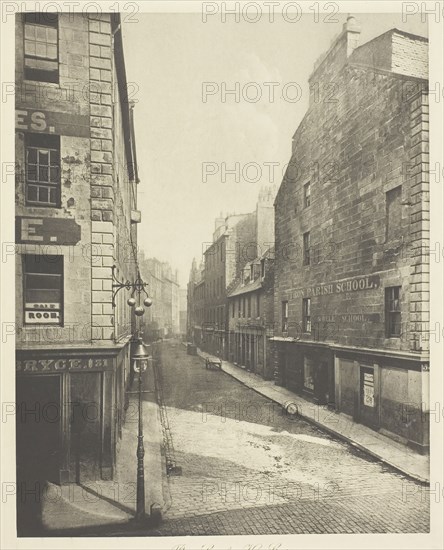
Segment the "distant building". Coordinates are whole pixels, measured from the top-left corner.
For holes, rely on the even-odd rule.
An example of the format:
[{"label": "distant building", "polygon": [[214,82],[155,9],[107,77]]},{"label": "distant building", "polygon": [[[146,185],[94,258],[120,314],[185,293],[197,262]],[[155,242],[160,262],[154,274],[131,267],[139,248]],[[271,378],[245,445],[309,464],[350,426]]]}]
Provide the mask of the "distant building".
[{"label": "distant building", "polygon": [[182,339],[186,337],[187,329],[187,289],[181,288],[179,290],[179,333]]},{"label": "distant building", "polygon": [[360,28],[353,17],[349,17],[342,32],[315,67],[310,79],[310,105],[294,136],[291,161],[275,201],[275,358],[278,380],[288,388],[349,415],[355,420],[407,442],[421,452],[429,446],[427,421],[429,373],[429,268],[427,255],[429,235],[427,43],[425,38],[393,29],[358,47]]},{"label": "distant building", "polygon": [[[204,296],[202,326],[200,337],[202,347],[207,351],[225,358],[228,358],[228,320],[227,301],[228,291],[235,279],[240,277],[244,266],[265,252],[268,248],[274,244],[274,210],[273,206],[274,190],[270,188],[263,188],[260,193],[255,211],[247,214],[234,214],[216,219],[213,239],[204,252],[204,267],[201,272],[204,284],[198,286],[195,279],[194,284],[200,288],[200,293],[204,288]],[[196,276],[196,270],[192,271],[192,276]]]},{"label": "distant building", "polygon": [[228,294],[228,360],[257,374],[268,380],[273,379],[274,373],[273,358],[268,338],[273,335],[274,303],[274,247],[265,251],[263,255],[246,264],[242,271],[241,276],[235,280]]},{"label": "distant building", "polygon": [[153,303],[146,313],[143,319],[144,325],[144,335],[147,341],[151,341],[161,338],[168,338],[174,336],[179,335],[180,331],[179,298],[179,292],[178,273],[172,269],[168,262],[164,262],[154,258],[146,259],[143,253],[140,254],[140,269],[143,280],[148,283],[148,290]]},{"label": "distant building", "polygon": [[190,273],[189,281],[187,287],[187,341],[195,343],[198,347],[202,347],[203,341],[203,335],[202,328],[204,323],[205,307],[205,287],[204,268],[203,263],[197,268],[196,260],[193,259],[192,267]]}]

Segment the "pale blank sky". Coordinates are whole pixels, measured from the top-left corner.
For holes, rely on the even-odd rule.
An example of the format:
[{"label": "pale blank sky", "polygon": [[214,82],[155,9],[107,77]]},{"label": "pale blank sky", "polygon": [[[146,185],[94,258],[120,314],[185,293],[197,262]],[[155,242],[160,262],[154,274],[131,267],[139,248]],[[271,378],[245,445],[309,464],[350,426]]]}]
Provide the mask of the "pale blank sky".
[{"label": "pale blank sky", "polygon": [[[211,241],[215,217],[222,213],[253,211],[260,185],[279,185],[291,151],[291,139],[307,107],[308,79],[316,59],[328,49],[330,42],[341,30],[347,14],[337,14],[338,23],[315,23],[309,13],[296,23],[287,22],[278,15],[272,24],[267,17],[257,23],[228,21],[224,24],[218,16],[203,23],[200,13],[139,14],[138,23],[123,23],[125,57],[128,82],[133,83],[131,99],[136,99],[135,116],[137,150],[139,169],[139,207],[142,212],[142,222],[139,226],[139,246],[147,255],[168,261],[179,270],[180,284],[186,285],[193,255],[200,261],[204,243]],[[356,14],[362,28],[361,44],[394,27],[427,37],[427,24],[412,15],[405,24],[398,14]],[[284,85],[296,82],[302,93],[297,103],[282,99]],[[234,175],[227,172],[224,183],[222,176],[223,166],[233,171],[238,162],[242,180],[236,183]],[[237,81],[241,92],[239,103],[232,94],[223,96],[221,88],[234,89]],[[203,163],[218,171],[203,181]],[[218,91],[202,100],[202,86]],[[294,98],[298,88],[291,86],[286,88],[286,98]],[[273,102],[269,100],[270,82],[276,83]],[[249,102],[258,91],[263,95],[256,103]],[[256,184],[257,168],[261,169],[262,177]],[[264,163],[279,163],[275,169]],[[247,95],[247,101],[242,97],[242,89]],[[258,85],[244,87],[252,81]],[[247,181],[242,179],[242,172],[246,173]],[[246,172],[247,163],[253,163]]]}]

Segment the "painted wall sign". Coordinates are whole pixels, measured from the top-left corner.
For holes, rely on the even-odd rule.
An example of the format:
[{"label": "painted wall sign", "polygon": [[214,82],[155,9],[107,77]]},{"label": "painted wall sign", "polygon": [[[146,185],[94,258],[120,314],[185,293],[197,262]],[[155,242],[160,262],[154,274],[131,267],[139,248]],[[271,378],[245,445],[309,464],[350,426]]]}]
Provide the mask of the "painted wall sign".
[{"label": "painted wall sign", "polygon": [[90,371],[111,370],[113,367],[113,363],[112,359],[106,358],[72,358],[40,359],[18,360],[16,362],[16,372],[22,373],[62,372],[73,371]]},{"label": "painted wall sign", "polygon": [[39,244],[49,244],[72,245],[78,243],[81,237],[81,228],[73,219],[51,218],[42,218],[22,217],[18,216],[16,219],[16,243]]},{"label": "painted wall sign", "polygon": [[349,279],[302,288],[289,291],[292,298],[300,298],[340,294],[346,292],[353,292],[379,289],[380,279],[379,275],[370,275],[368,276],[362,276]]},{"label": "painted wall sign", "polygon": [[89,116],[52,111],[28,109],[17,109],[15,112],[15,126],[17,130],[27,131],[31,132],[83,137],[90,137]]},{"label": "painted wall sign", "polygon": [[382,320],[380,314],[376,313],[347,313],[345,314],[317,315],[312,315],[312,322],[326,323],[331,322],[351,323],[362,322],[374,322],[378,323]]}]

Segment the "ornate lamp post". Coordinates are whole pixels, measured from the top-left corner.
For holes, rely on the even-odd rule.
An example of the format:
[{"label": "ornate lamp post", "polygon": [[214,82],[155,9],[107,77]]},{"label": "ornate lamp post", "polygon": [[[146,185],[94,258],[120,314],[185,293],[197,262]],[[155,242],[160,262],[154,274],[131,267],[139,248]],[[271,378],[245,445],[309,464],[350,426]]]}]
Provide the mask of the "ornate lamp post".
[{"label": "ornate lamp post", "polygon": [[[142,374],[146,371],[150,358],[141,338],[140,332],[136,327],[136,333],[133,337],[133,342],[137,343],[132,355],[132,365],[134,373],[138,375],[138,441],[136,454],[137,458],[137,481],[136,504],[136,512],[135,519],[139,521],[145,519],[145,494],[144,461],[143,424],[142,403]],[[151,307],[152,301],[145,289],[148,284],[143,281],[138,270],[135,282],[125,281],[119,281],[115,274],[116,266],[112,266],[113,285],[112,283],[113,290],[112,305],[116,308],[115,298],[118,292],[124,288],[132,291],[130,298],[128,298],[127,303],[130,307],[134,307],[134,312],[137,317],[142,317],[146,309],[140,304],[143,292],[146,296],[143,301],[144,307]],[[137,299],[134,297],[137,292]]]},{"label": "ornate lamp post", "polygon": [[133,355],[133,369],[138,375],[138,442],[136,455],[137,457],[137,481],[136,504],[136,513],[135,520],[143,520],[145,516],[145,491],[144,468],[144,459],[143,426],[142,403],[142,375],[146,370],[148,366],[149,357],[141,338],[138,338],[138,343]]}]

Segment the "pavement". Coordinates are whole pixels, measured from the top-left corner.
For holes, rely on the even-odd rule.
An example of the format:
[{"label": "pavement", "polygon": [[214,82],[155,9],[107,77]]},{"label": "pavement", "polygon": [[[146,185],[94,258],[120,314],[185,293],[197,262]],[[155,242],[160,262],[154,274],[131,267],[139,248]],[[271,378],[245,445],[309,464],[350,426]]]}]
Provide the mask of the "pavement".
[{"label": "pavement", "polygon": [[[337,437],[343,440],[402,473],[421,483],[430,483],[430,461],[428,455],[422,455],[404,445],[353,420],[350,416],[329,409],[325,406],[318,406],[284,387],[278,386],[272,381],[266,381],[258,375],[247,371],[227,361],[222,361],[222,370],[249,388],[283,407],[289,416],[293,415],[301,417]],[[218,358],[197,348],[198,355],[204,358]]]}]

